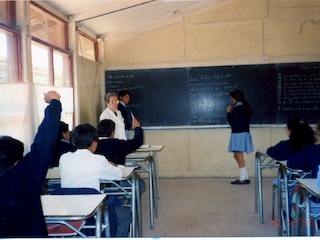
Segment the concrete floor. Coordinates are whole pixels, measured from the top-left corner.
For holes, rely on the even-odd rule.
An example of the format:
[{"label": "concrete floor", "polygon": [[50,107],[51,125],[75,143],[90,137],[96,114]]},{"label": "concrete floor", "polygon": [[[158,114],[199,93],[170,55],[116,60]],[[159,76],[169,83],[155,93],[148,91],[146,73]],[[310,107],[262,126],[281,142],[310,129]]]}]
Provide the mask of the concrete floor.
[{"label": "concrete floor", "polygon": [[251,179],[251,184],[247,185],[233,185],[229,183],[235,179],[160,179],[160,199],[158,199],[158,218],[155,219],[155,224],[154,229],[150,229],[149,212],[149,202],[148,189],[142,195],[143,237],[249,237],[271,237],[278,236],[277,228],[273,226],[271,219],[272,178],[263,179],[264,219],[264,224],[260,224],[259,214],[255,213],[254,194],[254,179]]}]

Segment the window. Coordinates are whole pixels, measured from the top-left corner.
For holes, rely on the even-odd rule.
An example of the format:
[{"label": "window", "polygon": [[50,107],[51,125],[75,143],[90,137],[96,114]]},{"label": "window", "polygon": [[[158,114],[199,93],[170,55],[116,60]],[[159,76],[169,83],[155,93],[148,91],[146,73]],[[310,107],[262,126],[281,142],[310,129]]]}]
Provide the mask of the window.
[{"label": "window", "polygon": [[[73,125],[73,89],[71,55],[68,48],[67,22],[40,6],[36,2],[32,1],[30,5],[30,29],[32,37],[32,44],[31,48],[32,52],[32,60],[33,82],[36,83],[35,88],[36,94],[39,99],[41,99],[44,92],[50,89],[56,89],[62,97],[61,99],[63,107],[63,110],[61,116],[61,120],[67,122],[72,129]],[[42,111],[38,113],[41,118]],[[38,107],[39,110],[44,108]],[[36,103],[41,102],[40,100]]]},{"label": "window", "polygon": [[97,40],[96,40],[81,32],[78,32],[78,51],[79,55],[85,58],[89,59],[93,61],[97,61],[98,59],[98,45]]},{"label": "window", "polygon": [[15,16],[14,12],[15,6],[13,1],[1,1],[0,4],[0,83],[9,83],[20,82],[21,80],[19,65],[19,60],[18,62],[19,57],[18,53],[19,46],[19,33],[15,27]]}]

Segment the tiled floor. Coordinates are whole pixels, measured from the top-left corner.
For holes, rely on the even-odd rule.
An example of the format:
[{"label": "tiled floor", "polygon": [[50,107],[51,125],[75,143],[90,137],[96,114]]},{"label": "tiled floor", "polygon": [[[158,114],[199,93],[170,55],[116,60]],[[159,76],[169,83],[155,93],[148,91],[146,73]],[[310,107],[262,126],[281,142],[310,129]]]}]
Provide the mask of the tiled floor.
[{"label": "tiled floor", "polygon": [[271,220],[271,215],[272,179],[263,179],[264,215],[264,225],[259,222],[259,214],[255,213],[254,202],[254,180],[252,179],[250,185],[231,185],[229,182],[235,179],[160,179],[160,199],[158,199],[158,208],[159,212],[158,216],[155,220],[155,228],[150,230],[148,189],[142,194],[143,237],[232,237],[236,236],[241,237],[270,237],[277,236],[277,228]]}]

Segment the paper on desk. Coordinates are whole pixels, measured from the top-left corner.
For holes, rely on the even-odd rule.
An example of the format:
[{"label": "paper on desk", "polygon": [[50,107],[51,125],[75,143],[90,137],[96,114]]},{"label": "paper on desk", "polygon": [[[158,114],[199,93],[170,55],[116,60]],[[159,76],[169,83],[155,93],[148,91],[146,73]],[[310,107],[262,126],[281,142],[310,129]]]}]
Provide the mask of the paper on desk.
[{"label": "paper on desk", "polygon": [[122,174],[124,178],[128,178],[132,173],[134,169],[134,167],[123,167],[125,168],[120,168],[122,172]]},{"label": "paper on desk", "polygon": [[143,144],[145,145],[141,145],[140,148],[142,149],[146,149],[150,148],[150,145],[148,144]]}]

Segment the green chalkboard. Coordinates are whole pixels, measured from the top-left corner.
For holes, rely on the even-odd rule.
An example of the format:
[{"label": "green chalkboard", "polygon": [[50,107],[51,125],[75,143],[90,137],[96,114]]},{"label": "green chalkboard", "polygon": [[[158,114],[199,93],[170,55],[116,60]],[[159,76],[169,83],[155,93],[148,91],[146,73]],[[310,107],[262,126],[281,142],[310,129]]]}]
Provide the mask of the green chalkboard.
[{"label": "green chalkboard", "polygon": [[241,89],[245,94],[254,111],[251,124],[283,124],[292,116],[298,115],[304,117],[311,123],[317,122],[319,118],[320,94],[320,63],[291,63],[289,64],[269,64],[201,67],[131,70],[105,71],[105,78],[106,92],[118,92],[125,89],[131,91],[132,95],[130,106],[135,116],[139,119],[143,126],[187,126],[220,125],[226,124],[226,108],[230,103],[229,92],[235,89]]}]

